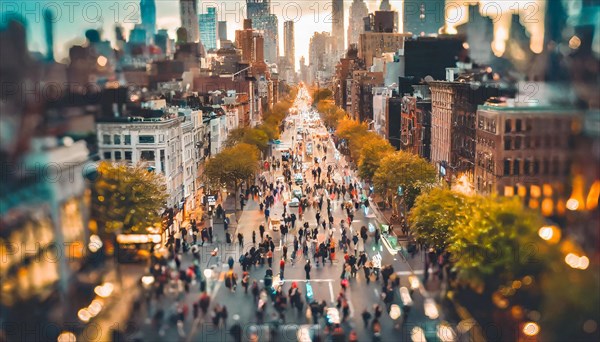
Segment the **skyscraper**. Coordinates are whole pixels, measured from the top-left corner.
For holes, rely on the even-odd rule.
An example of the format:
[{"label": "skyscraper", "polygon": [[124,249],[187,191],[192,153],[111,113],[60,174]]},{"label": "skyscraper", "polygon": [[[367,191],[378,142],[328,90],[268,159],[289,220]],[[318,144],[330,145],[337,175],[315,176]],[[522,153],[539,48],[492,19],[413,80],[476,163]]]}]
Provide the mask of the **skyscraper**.
[{"label": "skyscraper", "polygon": [[363,0],[354,0],[350,7],[349,14],[348,39],[348,45],[353,44],[357,44],[360,33],[364,33],[364,22],[363,18],[368,16],[368,8]]},{"label": "skyscraper", "polygon": [[44,12],[44,19],[45,35],[47,48],[47,52],[46,59],[50,62],[54,62],[54,40],[53,25],[53,21],[55,18],[53,11],[47,8]]},{"label": "skyscraper", "polygon": [[227,22],[225,21],[219,21],[218,24],[218,39],[221,40],[227,40]]},{"label": "skyscraper", "polygon": [[263,31],[264,41],[265,60],[271,63],[276,63],[279,54],[278,33],[278,19],[276,15],[271,13],[269,0],[246,0],[247,18],[252,20],[253,29]]},{"label": "skyscraper", "polygon": [[180,11],[181,27],[186,29],[187,35],[187,42],[189,43],[200,42],[199,31],[199,27],[197,11],[197,0],[180,0]]},{"label": "skyscraper", "polygon": [[140,3],[141,16],[142,26],[146,32],[147,44],[151,43],[156,32],[156,6],[154,0],[141,0]]},{"label": "skyscraper", "polygon": [[199,26],[200,30],[201,40],[207,50],[213,50],[217,48],[217,18],[216,9],[213,7],[207,7],[207,13],[199,15]]},{"label": "skyscraper", "polygon": [[346,47],[345,44],[344,21],[344,9],[343,0],[333,0],[332,5],[332,32],[335,39],[335,44],[336,56],[344,52]]},{"label": "skyscraper", "polygon": [[294,21],[284,21],[284,53],[286,60],[287,64],[295,70],[295,56],[294,33]]}]

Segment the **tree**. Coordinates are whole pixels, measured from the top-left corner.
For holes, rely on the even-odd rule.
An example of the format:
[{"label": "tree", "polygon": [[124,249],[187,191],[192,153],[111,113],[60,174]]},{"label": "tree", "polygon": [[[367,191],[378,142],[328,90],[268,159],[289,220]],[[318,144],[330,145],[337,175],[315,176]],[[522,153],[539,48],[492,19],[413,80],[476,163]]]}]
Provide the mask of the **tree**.
[{"label": "tree", "polygon": [[118,232],[127,233],[147,233],[146,229],[153,226],[160,227],[160,210],[164,208],[168,197],[165,178],[160,174],[155,173],[140,165],[134,166],[119,163],[101,162],[97,169],[97,176],[93,185],[92,208],[92,214],[99,226],[103,228],[105,233],[114,233]]},{"label": "tree", "polygon": [[434,188],[429,191],[423,193],[417,197],[415,204],[410,211],[410,228],[417,241],[439,251],[445,251],[453,233],[453,227],[457,221],[465,222],[466,218],[464,216],[469,210],[468,206],[472,206],[472,201],[464,195],[447,189],[439,188]]},{"label": "tree", "polygon": [[322,100],[332,99],[333,94],[331,90],[327,88],[317,88],[313,93],[312,100],[313,98],[313,105],[318,105],[318,103]]},{"label": "tree", "polygon": [[318,112],[321,114],[321,118],[326,126],[330,128],[337,128],[338,122],[347,116],[346,112],[340,108],[336,106],[333,100],[323,100],[318,103],[317,108]]},{"label": "tree", "polygon": [[340,120],[336,131],[336,135],[342,139],[351,140],[359,136],[367,134],[368,130],[366,123],[362,123],[356,120],[351,119],[347,118],[343,118],[345,119]]},{"label": "tree", "polygon": [[[262,125],[255,128],[244,127],[233,130],[230,133],[224,146],[233,147],[240,143],[244,143],[256,146],[261,152],[266,152],[268,145],[269,137],[265,130],[268,128]],[[269,133],[274,133],[270,131]]]},{"label": "tree", "polygon": [[396,152],[389,154],[382,159],[379,167],[373,177],[373,182],[377,190],[386,197],[391,204],[393,201],[393,197],[397,192],[400,186],[403,194],[402,199],[409,210],[412,207],[416,198],[423,190],[431,188],[437,183],[437,177],[435,167],[422,158],[409,152],[401,151]]},{"label": "tree", "polygon": [[205,175],[210,183],[217,187],[223,184],[232,185],[236,192],[236,198],[239,184],[244,181],[248,180],[255,175],[259,168],[259,156],[260,152],[256,146],[245,143],[240,143],[235,146],[226,148],[208,161],[205,167]]},{"label": "tree", "polygon": [[376,171],[379,167],[381,160],[386,156],[395,152],[395,148],[386,140],[380,137],[375,134],[375,136],[370,135],[366,138],[372,137],[369,139],[364,141],[360,152],[360,156],[358,164],[360,177],[367,179],[372,179]]}]

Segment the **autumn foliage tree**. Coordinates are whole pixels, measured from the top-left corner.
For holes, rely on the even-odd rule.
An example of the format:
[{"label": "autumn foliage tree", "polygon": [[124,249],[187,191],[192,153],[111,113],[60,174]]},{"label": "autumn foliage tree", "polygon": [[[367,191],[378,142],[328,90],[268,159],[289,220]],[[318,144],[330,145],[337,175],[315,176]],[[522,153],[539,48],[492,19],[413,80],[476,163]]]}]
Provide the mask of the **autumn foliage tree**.
[{"label": "autumn foliage tree", "polygon": [[92,216],[96,221],[100,229],[105,233],[132,233],[147,233],[147,227],[160,227],[160,212],[165,207],[168,196],[164,177],[160,174],[150,171],[141,165],[131,166],[121,163],[114,163],[103,161],[98,165],[96,178],[93,186],[92,209]]}]

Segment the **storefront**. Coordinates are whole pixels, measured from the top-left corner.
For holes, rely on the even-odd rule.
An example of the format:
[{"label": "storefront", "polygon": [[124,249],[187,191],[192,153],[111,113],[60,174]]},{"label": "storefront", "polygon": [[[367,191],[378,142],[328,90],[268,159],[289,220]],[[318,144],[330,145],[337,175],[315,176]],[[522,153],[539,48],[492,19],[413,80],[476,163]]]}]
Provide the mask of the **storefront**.
[{"label": "storefront", "polygon": [[126,263],[146,262],[149,260],[151,253],[156,249],[161,248],[162,238],[160,234],[117,234],[118,251],[118,255],[117,257],[119,262]]}]

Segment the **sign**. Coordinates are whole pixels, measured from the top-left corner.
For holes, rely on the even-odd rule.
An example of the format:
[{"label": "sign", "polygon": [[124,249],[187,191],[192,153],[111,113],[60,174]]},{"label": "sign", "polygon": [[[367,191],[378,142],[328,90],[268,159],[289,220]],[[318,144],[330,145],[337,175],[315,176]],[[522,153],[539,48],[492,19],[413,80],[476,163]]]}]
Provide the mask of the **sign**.
[{"label": "sign", "polygon": [[213,207],[216,203],[216,197],[213,195],[209,195],[208,194],[207,199],[209,205],[213,205]]},{"label": "sign", "polygon": [[398,186],[397,192],[398,196],[403,196],[403,190],[402,186]]}]

